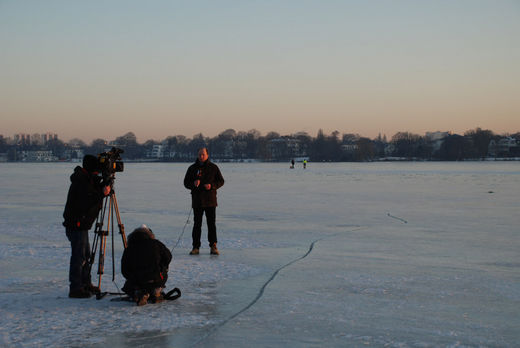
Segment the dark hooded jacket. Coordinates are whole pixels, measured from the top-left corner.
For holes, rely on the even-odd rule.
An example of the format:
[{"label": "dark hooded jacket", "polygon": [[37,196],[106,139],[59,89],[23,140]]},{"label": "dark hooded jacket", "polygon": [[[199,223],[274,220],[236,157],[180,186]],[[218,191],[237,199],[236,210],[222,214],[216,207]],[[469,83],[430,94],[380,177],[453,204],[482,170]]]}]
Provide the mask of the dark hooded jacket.
[{"label": "dark hooded jacket", "polygon": [[171,253],[162,242],[156,240],[152,232],[147,228],[140,228],[132,232],[128,237],[127,248],[124,250],[121,262],[122,275],[127,279],[123,289],[126,293],[131,293],[135,290],[145,289],[150,290],[159,287],[163,287],[167,281],[169,264],[170,264],[172,257]]},{"label": "dark hooded jacket", "polygon": [[63,215],[64,219],[63,225],[70,230],[86,230],[90,229],[95,221],[102,206],[103,198],[103,186],[99,177],[89,174],[86,170],[79,166],[74,169],[74,173],[70,177],[71,184],[68,192],[67,199]]},{"label": "dark hooded jacket", "polygon": [[[224,185],[224,180],[218,166],[208,160],[202,163],[197,159],[195,163],[190,166],[187,171],[184,180],[184,185],[186,188],[191,190],[192,200],[192,207],[194,208],[217,207],[217,190]],[[200,180],[200,185],[197,187],[194,186],[194,180]],[[211,184],[211,189],[207,191],[204,187],[205,184]]]}]

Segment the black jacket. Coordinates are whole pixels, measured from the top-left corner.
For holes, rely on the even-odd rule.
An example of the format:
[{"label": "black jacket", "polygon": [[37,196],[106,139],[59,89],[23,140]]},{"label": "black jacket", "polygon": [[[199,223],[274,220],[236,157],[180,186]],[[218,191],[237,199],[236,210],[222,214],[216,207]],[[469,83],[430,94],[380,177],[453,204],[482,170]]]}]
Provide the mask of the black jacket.
[{"label": "black jacket", "polygon": [[[217,207],[217,190],[224,185],[224,180],[218,166],[208,160],[201,164],[197,158],[195,163],[190,166],[187,171],[184,180],[184,185],[186,188],[191,190],[192,198],[192,208],[211,207]],[[194,181],[198,179],[201,181],[199,187],[194,187]],[[211,184],[211,189],[207,191],[204,187],[205,184]]]},{"label": "black jacket", "polygon": [[125,293],[137,289],[151,289],[162,286],[166,283],[168,274],[168,268],[172,258],[171,252],[163,243],[151,237],[148,233],[141,231],[134,231],[129,235],[127,248],[124,250],[121,262],[121,268],[123,276],[127,279],[124,288]]},{"label": "black jacket", "polygon": [[103,186],[99,177],[90,175],[86,170],[79,166],[74,169],[74,173],[70,177],[71,184],[68,192],[67,199],[63,215],[64,219],[63,225],[69,229],[74,230],[86,230],[90,229],[95,221],[102,206],[103,198]]}]

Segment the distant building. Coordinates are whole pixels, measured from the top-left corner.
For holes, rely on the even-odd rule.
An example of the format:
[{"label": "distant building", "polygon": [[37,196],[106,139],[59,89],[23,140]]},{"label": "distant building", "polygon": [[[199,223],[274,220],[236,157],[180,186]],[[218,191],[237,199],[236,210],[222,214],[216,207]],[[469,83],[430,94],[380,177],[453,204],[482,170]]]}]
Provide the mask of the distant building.
[{"label": "distant building", "polygon": [[282,136],[282,137],[269,140],[267,147],[271,157],[271,160],[285,160],[290,158],[301,157],[306,157],[307,154],[304,148],[303,148],[299,139],[296,139],[289,136]]},{"label": "distant building", "polygon": [[233,139],[229,139],[227,140],[219,140],[219,146],[215,146],[215,147],[212,151],[212,157],[215,159],[225,160],[233,158],[234,153],[233,148],[234,150],[234,141]]},{"label": "distant building", "polygon": [[15,145],[22,146],[29,145],[31,144],[30,140],[30,136],[29,134],[19,133],[14,135],[14,141]]},{"label": "distant building", "polygon": [[44,145],[42,136],[40,134],[36,133],[31,136],[31,144],[34,145]]},{"label": "distant building", "polygon": [[18,152],[17,153],[17,157],[20,161],[27,162],[48,162],[57,161],[58,159],[57,157],[53,155],[52,151],[20,151]]},{"label": "distant building", "polygon": [[13,145],[23,146],[34,145],[46,145],[48,141],[55,140],[59,139],[57,133],[47,133],[41,134],[36,133],[32,135],[23,133],[19,133],[14,135]]},{"label": "distant building", "polygon": [[389,143],[385,146],[384,151],[384,153],[386,157],[391,157],[395,153],[396,149],[395,145],[391,143]]},{"label": "distant building", "polygon": [[154,158],[159,159],[165,157],[165,152],[167,148],[167,146],[163,145],[155,144],[157,145],[153,145],[152,149],[147,151],[146,156],[146,157],[150,158]]},{"label": "distant building", "polygon": [[426,132],[425,135],[426,140],[431,144],[432,148],[432,152],[436,152],[440,150],[444,141],[444,139],[450,135],[450,132],[442,132],[439,131],[435,132]]},{"label": "distant building", "polygon": [[223,155],[220,157],[227,158],[229,158],[228,159],[233,157],[233,154],[234,140],[228,140],[224,142],[224,144]]},{"label": "distant building", "polygon": [[514,138],[509,136],[500,139],[497,141],[494,139],[491,140],[488,146],[488,156],[495,157],[507,157],[513,155],[517,155],[519,147],[518,141]]},{"label": "distant building", "polygon": [[359,146],[356,144],[342,144],[341,147],[342,152],[346,153],[347,154],[353,154],[358,150]]},{"label": "distant building", "polygon": [[42,141],[44,145],[48,143],[47,142],[54,140],[58,140],[58,135],[54,133],[47,132],[47,133],[41,135]]},{"label": "distant building", "polygon": [[65,159],[71,160],[82,159],[84,156],[84,151],[82,148],[76,147],[78,148],[72,148],[65,150],[64,155]]}]

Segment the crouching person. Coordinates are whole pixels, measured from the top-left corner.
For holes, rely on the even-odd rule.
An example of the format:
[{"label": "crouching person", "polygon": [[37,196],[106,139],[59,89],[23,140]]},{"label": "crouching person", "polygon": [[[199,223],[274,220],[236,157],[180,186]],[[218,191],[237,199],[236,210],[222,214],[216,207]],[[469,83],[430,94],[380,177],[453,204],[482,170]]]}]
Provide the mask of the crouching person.
[{"label": "crouching person", "polygon": [[151,230],[143,224],[142,226],[136,229],[128,236],[127,243],[127,247],[124,251],[121,263],[122,273],[126,280],[122,290],[139,305],[145,305],[150,301],[153,303],[159,302],[163,300],[163,292],[168,276],[168,270],[172,257],[171,253],[167,247],[161,242],[157,240]]}]

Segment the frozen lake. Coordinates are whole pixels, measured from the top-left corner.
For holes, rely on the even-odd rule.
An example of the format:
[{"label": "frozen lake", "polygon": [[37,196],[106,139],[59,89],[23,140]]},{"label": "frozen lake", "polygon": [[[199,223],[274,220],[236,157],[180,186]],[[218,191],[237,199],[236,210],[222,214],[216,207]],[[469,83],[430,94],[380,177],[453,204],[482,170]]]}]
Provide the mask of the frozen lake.
[{"label": "frozen lake", "polygon": [[[221,256],[210,257],[203,224],[203,244],[200,256],[190,256],[192,217],[182,233],[190,211],[190,195],[181,183],[188,164],[126,164],[125,171],[117,174],[115,187],[126,234],[143,223],[151,227],[158,238],[171,248],[181,239],[174,251],[167,288],[180,287],[183,296],[176,301],[138,307],[126,302],[113,302],[108,296],[103,299],[68,299],[68,266],[71,248],[60,223],[74,163],[40,164],[0,163],[0,346],[15,347],[113,346],[304,347],[517,347],[520,341],[520,162],[425,163],[310,163],[305,171],[300,165],[291,170],[288,163],[219,164],[226,183],[218,192],[217,226]],[[121,238],[115,235],[116,278],[112,283],[111,253],[109,249],[101,289],[117,292],[124,282],[118,266],[122,251]]]}]

